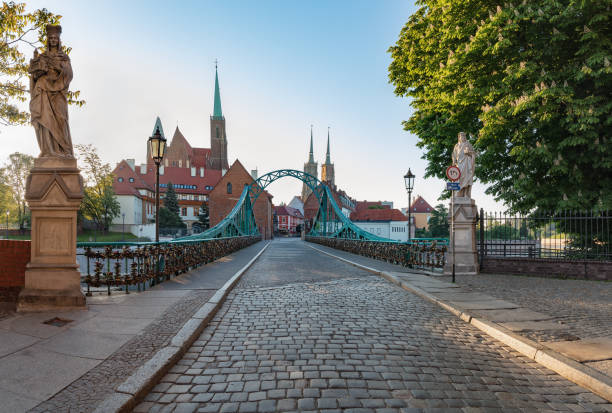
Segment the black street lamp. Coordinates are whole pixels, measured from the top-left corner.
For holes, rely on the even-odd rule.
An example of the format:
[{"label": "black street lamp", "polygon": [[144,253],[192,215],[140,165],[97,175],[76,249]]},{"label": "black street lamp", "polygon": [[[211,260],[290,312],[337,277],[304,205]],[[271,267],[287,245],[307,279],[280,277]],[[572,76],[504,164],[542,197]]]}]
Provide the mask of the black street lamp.
[{"label": "black street lamp", "polygon": [[159,243],[159,216],[158,218],[159,210],[159,171],[160,165],[163,159],[166,147],[166,139],[162,136],[160,132],[159,127],[157,127],[154,134],[148,140],[151,155],[156,165],[156,188],[155,186],[156,194],[155,219],[156,226],[155,235],[155,241]]},{"label": "black street lamp", "polygon": [[408,171],[405,176],[404,174],[405,187],[407,191],[409,199],[408,206],[408,241],[410,241],[411,237],[411,195],[414,185],[415,175],[411,173],[410,167]]}]

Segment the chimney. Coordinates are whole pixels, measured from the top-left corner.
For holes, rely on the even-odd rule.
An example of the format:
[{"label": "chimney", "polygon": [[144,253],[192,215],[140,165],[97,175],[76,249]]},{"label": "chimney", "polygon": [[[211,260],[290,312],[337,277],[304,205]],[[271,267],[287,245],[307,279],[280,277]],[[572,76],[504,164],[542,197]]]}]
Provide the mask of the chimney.
[{"label": "chimney", "polygon": [[254,180],[257,180],[258,178],[258,170],[256,169],[252,170],[251,171],[251,175]]},{"label": "chimney", "polygon": [[140,174],[145,175],[147,172],[147,165],[145,164],[141,164],[140,167]]},{"label": "chimney", "polygon": [[135,169],[135,159],[126,159],[126,162],[134,172]]}]

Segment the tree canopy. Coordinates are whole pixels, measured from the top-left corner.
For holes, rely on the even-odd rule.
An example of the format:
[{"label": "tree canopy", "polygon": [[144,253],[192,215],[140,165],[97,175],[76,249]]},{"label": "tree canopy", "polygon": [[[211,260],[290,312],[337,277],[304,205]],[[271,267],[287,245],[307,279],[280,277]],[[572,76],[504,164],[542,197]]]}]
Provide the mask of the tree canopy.
[{"label": "tree canopy", "polygon": [[[29,85],[27,84],[29,59],[35,49],[44,49],[46,38],[45,28],[47,24],[58,24],[61,18],[45,9],[41,9],[26,13],[26,4],[2,1],[0,9],[0,125],[15,125],[24,124],[29,121],[29,110],[22,104],[28,100],[29,90]],[[78,100],[80,91],[68,91],[68,103],[80,105],[86,103],[82,100]],[[70,48],[63,45],[64,52],[70,53]]]},{"label": "tree canopy", "polygon": [[0,169],[0,185],[4,184],[0,190],[0,205],[6,205],[2,210],[11,212],[9,216],[13,222],[17,222],[20,229],[24,229],[30,217],[25,198],[26,192],[26,184],[27,178],[34,163],[34,158],[26,154],[16,152],[9,155],[8,161],[4,167]]},{"label": "tree canopy", "polygon": [[172,182],[168,182],[166,192],[164,198],[164,206],[171,212],[178,216],[179,216],[179,207],[177,195]]},{"label": "tree canopy", "polygon": [[100,229],[107,230],[115,217],[119,216],[121,209],[113,188],[113,182],[114,176],[108,163],[103,163],[94,146],[90,144],[77,144],[75,148],[83,174],[85,183],[84,196],[80,207],[80,211],[82,216],[95,222]]},{"label": "tree canopy", "polygon": [[415,134],[428,162],[426,176],[444,177],[445,168],[451,164],[451,154],[458,132],[465,131],[477,151],[476,178],[488,186],[487,192],[503,202],[514,211],[527,212],[536,208],[555,210],[565,209],[610,208],[612,204],[612,148],[612,21],[611,0],[536,0],[493,3],[482,0],[455,1],[451,0],[418,0],[419,7],[403,28],[396,44],[389,49],[392,59],[388,74],[397,95],[410,97],[414,111],[404,125],[405,129]]}]

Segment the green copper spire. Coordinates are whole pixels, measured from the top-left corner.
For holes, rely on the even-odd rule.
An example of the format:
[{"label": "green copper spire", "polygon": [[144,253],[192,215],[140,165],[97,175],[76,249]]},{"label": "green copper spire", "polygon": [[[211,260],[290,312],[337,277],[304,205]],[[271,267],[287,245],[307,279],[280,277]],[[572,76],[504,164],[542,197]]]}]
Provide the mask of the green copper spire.
[{"label": "green copper spire", "polygon": [[307,162],[311,163],[314,163],[313,144],[313,134],[312,127],[313,127],[311,124],[311,131],[310,144],[309,161]]},{"label": "green copper spire", "polygon": [[222,112],[220,95],[218,77],[217,67],[217,63],[215,61],[215,85],[214,100],[214,104],[213,117],[216,118],[221,118],[223,117]]},{"label": "green copper spire", "polygon": [[152,134],[153,136],[155,133],[157,128],[159,128],[159,129],[161,136],[165,138],[164,132],[163,129],[159,115],[156,119]]},{"label": "green copper spire", "polygon": [[330,128],[328,126],[328,132],[327,147],[326,160],[326,164],[331,164],[330,155],[330,139],[329,130]]}]

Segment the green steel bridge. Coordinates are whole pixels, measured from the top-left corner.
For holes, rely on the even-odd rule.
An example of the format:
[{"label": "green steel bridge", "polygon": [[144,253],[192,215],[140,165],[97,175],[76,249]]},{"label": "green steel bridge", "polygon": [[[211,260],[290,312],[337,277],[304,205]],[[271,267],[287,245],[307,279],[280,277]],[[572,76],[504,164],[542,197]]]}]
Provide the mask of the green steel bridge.
[{"label": "green steel bridge", "polygon": [[281,178],[290,177],[297,179],[305,183],[316,196],[319,203],[318,210],[308,235],[310,236],[398,243],[397,241],[378,236],[361,229],[346,217],[337,203],[329,187],[315,177],[305,172],[291,169],[284,169],[271,172],[261,176],[250,185],[245,186],[239,199],[229,214],[215,226],[201,233],[181,238],[179,240],[200,240],[227,237],[259,235],[259,231],[256,225],[253,210],[253,206],[260,194],[272,183]]},{"label": "green steel bridge", "polygon": [[413,239],[409,242],[402,242],[378,236],[362,229],[345,216],[328,186],[310,174],[292,169],[282,169],[265,174],[249,185],[245,185],[240,197],[228,215],[216,225],[200,233],[161,242],[91,242],[77,243],[77,253],[80,263],[83,283],[91,294],[90,288],[104,288],[111,295],[111,288],[122,288],[127,293],[132,289],[142,289],[199,266],[208,263],[261,240],[261,233],[257,227],[253,207],[257,199],[270,184],[281,178],[292,177],[305,183],[315,195],[318,201],[318,209],[306,238],[307,241],[407,266],[442,268],[448,243],[447,239]]}]

